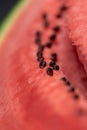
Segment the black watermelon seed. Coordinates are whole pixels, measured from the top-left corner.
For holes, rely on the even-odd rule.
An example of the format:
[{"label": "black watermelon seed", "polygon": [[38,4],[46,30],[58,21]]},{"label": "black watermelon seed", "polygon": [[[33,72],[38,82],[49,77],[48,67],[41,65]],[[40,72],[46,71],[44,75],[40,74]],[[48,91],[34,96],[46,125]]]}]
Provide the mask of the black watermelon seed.
[{"label": "black watermelon seed", "polygon": [[47,18],[47,14],[44,13],[42,16],[43,19],[46,19]]},{"label": "black watermelon seed", "polygon": [[61,7],[61,11],[65,11],[69,8],[65,5],[64,5]]},{"label": "black watermelon seed", "polygon": [[76,100],[80,99],[79,98],[79,95],[75,94],[74,94],[73,98]]},{"label": "black watermelon seed", "polygon": [[44,60],[44,57],[39,57],[36,59],[40,62]]},{"label": "black watermelon seed", "polygon": [[39,37],[35,39],[35,43],[38,45],[42,44],[41,43],[41,39]]},{"label": "black watermelon seed", "polygon": [[56,18],[61,18],[62,17],[62,13],[60,13],[56,15]]},{"label": "black watermelon seed", "polygon": [[59,70],[59,66],[58,65],[54,65],[53,68],[53,69],[58,71]]},{"label": "black watermelon seed", "polygon": [[56,62],[56,57],[51,57],[51,60],[55,62]]},{"label": "black watermelon seed", "polygon": [[70,87],[69,92],[74,92],[75,90],[75,88],[74,87]]},{"label": "black watermelon seed", "polygon": [[48,42],[48,44],[47,42],[45,46],[48,48],[51,48],[52,46],[52,42]]},{"label": "black watermelon seed", "polygon": [[70,86],[70,82],[68,81],[66,81],[66,85],[69,86]]},{"label": "black watermelon seed", "polygon": [[56,26],[52,29],[56,32],[59,32],[60,31],[60,27],[58,26]]},{"label": "black watermelon seed", "polygon": [[39,65],[40,68],[42,69],[46,67],[46,62],[43,60],[42,60]]},{"label": "black watermelon seed", "polygon": [[57,54],[56,53],[52,53],[51,56],[53,57],[57,57]]},{"label": "black watermelon seed", "polygon": [[41,53],[44,49],[44,45],[39,45],[38,49]]},{"label": "black watermelon seed", "polygon": [[49,64],[50,67],[53,67],[55,64],[54,60],[53,62],[52,60]]},{"label": "black watermelon seed", "polygon": [[56,39],[56,35],[54,34],[53,33],[50,37],[50,40],[53,41]]},{"label": "black watermelon seed", "polygon": [[37,52],[37,57],[40,58],[42,57],[42,52],[40,51]]},{"label": "black watermelon seed", "polygon": [[61,80],[63,80],[65,82],[68,80],[64,77],[62,77]]},{"label": "black watermelon seed", "polygon": [[37,37],[40,37],[41,36],[41,32],[39,31],[37,31],[36,34]]},{"label": "black watermelon seed", "polygon": [[47,69],[47,73],[49,76],[53,76],[53,69],[52,69],[48,67]]},{"label": "black watermelon seed", "polygon": [[56,61],[57,59],[57,55],[58,54],[54,53],[51,55],[51,59],[52,61]]}]

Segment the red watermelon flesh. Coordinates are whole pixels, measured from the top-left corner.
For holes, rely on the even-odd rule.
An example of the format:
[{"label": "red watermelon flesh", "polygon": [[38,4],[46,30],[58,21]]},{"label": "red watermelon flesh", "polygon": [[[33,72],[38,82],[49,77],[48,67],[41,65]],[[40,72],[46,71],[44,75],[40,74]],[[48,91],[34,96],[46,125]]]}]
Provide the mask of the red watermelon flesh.
[{"label": "red watermelon flesh", "polygon": [[[40,0],[32,2],[31,7],[27,6],[23,12],[18,19],[13,28],[6,38],[2,46],[0,54],[0,72],[1,76],[0,81],[0,95],[0,126],[1,130],[44,130],[59,130],[57,129],[63,130],[67,129],[68,130],[74,130],[72,129],[81,130],[86,130],[87,128],[86,122],[87,118],[87,104],[80,92],[76,91],[75,93],[79,94],[80,98],[76,100],[73,98],[74,94],[68,92],[69,88],[64,83],[61,79],[64,75],[60,69],[57,73],[55,70],[52,78],[46,74],[46,69],[40,69],[37,60],[36,55],[37,51],[37,47],[34,42],[35,40],[35,33],[39,28],[43,34],[42,41],[45,43],[52,32],[51,29],[44,29],[42,20],[41,15],[45,12],[49,14],[50,25],[50,28],[57,24],[62,23],[62,28],[65,24],[60,20],[56,20],[54,17],[57,12],[61,6],[62,2],[61,3],[55,0],[47,0],[43,2]],[[67,31],[65,26],[64,31],[59,38],[58,42],[55,41],[53,47],[50,49],[44,49],[44,55],[48,66],[50,59],[50,54],[53,52],[57,52],[59,61],[57,62],[61,65],[61,69],[65,67],[65,71],[66,66],[62,66],[62,62],[65,59],[62,59],[62,55],[66,54],[67,48],[71,47],[67,44],[70,42],[66,33]],[[83,70],[79,71],[79,62],[72,63],[72,70],[76,69],[74,64],[77,64],[77,71],[75,72],[77,75],[77,82],[72,79],[71,82],[77,84],[81,77],[80,78],[81,72],[85,77],[85,73]],[[67,40],[65,48],[61,49],[63,44],[60,42],[64,42]],[[78,113],[81,108],[83,111],[81,118]],[[75,52],[73,51],[70,53],[69,51],[70,57]],[[74,59],[74,56],[72,61],[76,61],[76,54]],[[65,64],[69,65],[68,61],[65,60]],[[71,72],[68,76],[74,77]],[[82,82],[79,83],[83,85]],[[60,48],[59,50],[56,48]],[[67,73],[67,71],[63,72]]]},{"label": "red watermelon flesh", "polygon": [[[57,2],[56,0],[52,3],[48,0],[46,4],[50,4],[48,5],[54,4],[51,6],[54,7],[54,11],[52,13],[51,10],[50,6],[48,6],[46,10],[46,6],[45,8],[43,7],[47,5],[43,5],[43,6],[42,10],[39,6],[39,8],[35,7],[33,11],[32,8],[33,3],[30,8],[24,10],[22,14],[23,15],[20,15],[15,24],[14,27],[7,36],[7,38],[5,38],[5,43],[9,43],[9,36],[11,40],[12,36],[13,38],[13,34],[18,37],[19,37],[18,34],[24,35],[24,32],[25,25],[24,26],[21,24],[25,24],[28,26],[27,24],[32,22],[34,18],[32,17],[31,17],[34,13],[35,16],[37,14],[34,12],[38,11],[37,12],[41,10],[39,18],[37,17],[32,26],[30,30],[29,28],[29,32],[28,31],[26,35],[26,32],[25,34],[26,36],[24,37],[23,35],[23,40],[25,41],[25,37],[30,37],[28,36],[30,35],[32,37],[33,34],[34,36],[35,31],[39,29],[39,30],[44,31],[42,37],[43,43],[47,42],[49,36],[53,33],[51,29],[56,25],[59,25],[61,28],[61,30],[59,34],[58,35],[57,41],[55,42],[56,46],[52,49],[56,50],[57,45],[58,46],[57,53],[58,53],[58,57],[59,61],[58,62],[60,65],[63,72],[71,82],[73,86],[74,86],[80,90],[82,90],[79,92],[83,93],[84,91],[84,95],[87,95],[85,92],[87,84],[87,78],[86,74],[82,65],[79,61],[78,57],[74,48],[70,44],[71,42],[67,35],[66,20],[65,22],[64,18],[60,19],[57,20],[55,16],[57,15],[55,14],[60,14],[60,12],[59,7],[60,9],[63,4],[64,6],[65,1],[63,0],[61,2]],[[43,29],[43,23],[41,17],[44,11],[45,12],[47,11],[49,15],[49,21],[53,21],[51,22],[50,23],[50,29]],[[18,31],[17,28],[21,28],[23,29],[23,34],[19,33],[21,32],[20,29],[19,30],[20,32],[16,32]],[[10,47],[8,45],[5,44],[5,47],[2,48],[6,48],[6,52],[8,47],[9,49]],[[17,46],[14,43],[13,47],[14,46],[13,48],[18,46],[18,44],[17,42]],[[30,11],[30,19],[29,16],[28,18],[29,13]],[[28,20],[25,20],[25,13],[26,15],[26,19]],[[38,22],[38,21],[42,24],[37,24]],[[59,3],[56,5],[55,7],[55,3]],[[39,1],[39,3],[40,3],[42,4],[43,3]],[[30,33],[32,32],[32,34],[29,34],[28,33],[31,32]],[[36,7],[35,3],[34,1],[34,4]],[[13,51],[13,49],[11,50],[9,51]],[[46,56],[47,57],[48,57],[47,53]],[[49,53],[49,51],[46,52]],[[34,38],[33,41],[35,40]],[[71,73],[74,72],[76,73]],[[29,19],[29,23],[28,22]],[[28,30],[27,28],[27,32]],[[20,37],[22,37],[21,35]],[[20,42],[19,44],[21,44]],[[36,2],[37,4],[37,1]],[[20,22],[21,20],[21,23]],[[20,27],[19,26],[20,24]],[[12,44],[11,45],[12,47]],[[71,71],[72,70],[74,71]]]},{"label": "red watermelon flesh", "polygon": [[87,43],[87,39],[86,35],[83,35],[86,33],[87,29],[87,6],[86,7],[87,3],[87,0],[83,0],[85,1],[83,3],[82,0],[76,0],[78,1],[73,0],[72,2],[72,0],[68,0],[67,4],[68,3],[70,7],[70,9],[68,11],[67,19],[68,21],[69,35],[73,42],[73,45],[76,47],[78,55],[80,60],[84,66],[84,68],[87,74],[87,59],[86,57],[87,51],[86,47],[87,45],[86,41]]},{"label": "red watermelon flesh", "polygon": [[[62,27],[62,31],[58,36],[58,50],[57,48],[58,52],[58,58],[59,56],[58,61],[59,63],[63,72],[71,82],[73,86],[74,85],[76,88],[80,88],[80,90],[84,92],[86,89],[87,91],[86,85],[87,87],[87,78],[86,73],[84,69],[82,64],[79,59],[75,48],[72,46],[71,41],[68,35],[68,30],[67,30],[65,17],[63,18],[62,19],[62,24],[61,29]],[[85,94],[86,96],[86,93]]]}]

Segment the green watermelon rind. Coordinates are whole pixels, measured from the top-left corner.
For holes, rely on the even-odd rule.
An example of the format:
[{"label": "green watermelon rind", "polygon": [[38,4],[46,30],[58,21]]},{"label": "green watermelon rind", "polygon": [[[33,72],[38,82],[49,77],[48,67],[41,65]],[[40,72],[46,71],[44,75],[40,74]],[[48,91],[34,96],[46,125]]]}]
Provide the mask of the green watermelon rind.
[{"label": "green watermelon rind", "polygon": [[22,1],[18,2],[17,3],[13,8],[11,11],[2,24],[2,26],[0,28],[0,44],[2,40],[3,40],[7,33],[10,29],[14,22],[17,17],[22,9],[22,7],[26,4],[25,0],[20,0]]}]

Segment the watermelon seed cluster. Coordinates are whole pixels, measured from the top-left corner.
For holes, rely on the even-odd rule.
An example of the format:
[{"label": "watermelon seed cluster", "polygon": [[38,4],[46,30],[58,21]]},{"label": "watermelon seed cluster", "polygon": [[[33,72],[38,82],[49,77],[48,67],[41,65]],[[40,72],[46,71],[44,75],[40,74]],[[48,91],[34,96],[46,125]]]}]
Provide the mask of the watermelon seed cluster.
[{"label": "watermelon seed cluster", "polygon": [[[44,58],[43,54],[43,50],[46,48],[50,49],[52,47],[53,43],[56,39],[57,34],[56,36],[56,34],[61,31],[61,29],[59,25],[57,25],[53,27],[53,31],[54,33],[49,37],[49,41],[44,45],[41,45],[41,32],[39,31],[37,31],[36,36],[36,43],[38,46],[38,51],[39,55],[38,53],[37,58],[39,62],[39,68],[42,69],[46,67],[47,65],[47,64]],[[52,53],[50,59],[49,65],[46,69],[46,71],[47,75],[52,76],[53,76],[53,70],[59,71],[57,70],[61,69],[58,67],[60,66],[56,64],[57,59],[57,55],[56,53]],[[80,97],[79,96],[75,91],[75,88],[72,86],[71,85],[69,81],[64,77],[61,78],[62,80],[65,84],[65,85],[69,87],[68,92],[73,94],[73,99],[77,101]],[[49,27],[50,25],[47,15],[48,14],[43,14],[42,17],[43,21],[43,25],[45,29]],[[56,16],[58,19],[62,17],[64,12],[69,8],[65,5],[61,5],[63,6],[60,8],[60,11]],[[83,116],[85,112],[84,113],[84,109],[80,109],[80,107],[77,112],[77,113],[79,116]]]},{"label": "watermelon seed cluster", "polygon": [[[36,41],[37,46],[38,44],[37,58],[37,59],[40,63],[39,64],[39,68],[41,69],[45,68],[47,64],[45,60],[44,61],[43,53],[43,49],[44,51],[45,47],[50,48],[52,47],[52,41],[54,41],[56,37],[55,35],[51,35],[50,38],[50,42],[46,43],[46,45],[41,45],[41,43],[39,42],[37,43]],[[57,58],[57,54],[56,53],[52,53],[50,60],[51,58],[51,60],[49,64],[49,66],[46,70],[46,71],[49,76],[53,76],[53,70],[54,70],[58,71],[59,70],[59,66],[57,65],[56,64]],[[42,34],[37,32],[36,31],[36,39],[40,39],[41,39],[41,35],[37,35],[38,34]],[[42,40],[38,40],[40,41]]]},{"label": "watermelon seed cluster", "polygon": [[73,97],[76,101],[77,100],[79,99],[79,95],[75,93],[75,88],[72,86],[71,85],[69,81],[64,77],[61,78],[61,79],[69,88],[68,92],[70,92],[74,93]]},{"label": "watermelon seed cluster", "polygon": [[[53,43],[56,39],[56,33],[60,31],[60,27],[59,26],[55,26],[53,29],[53,30],[55,33],[54,32],[51,36],[50,34],[49,41],[44,45],[42,45],[41,42],[42,42],[41,39],[41,32],[39,31],[36,32],[36,37],[35,42],[38,46],[37,57],[38,62],[39,60],[39,68],[42,69],[46,67],[47,65],[47,64],[44,58],[43,53],[44,49],[47,48],[51,48],[53,44]],[[59,70],[59,66],[56,64],[57,58],[57,54],[56,53],[52,53],[51,56],[50,60],[51,60],[48,67],[47,67],[46,71],[47,75],[52,76],[53,76],[53,70],[58,71]],[[44,24],[44,26],[47,22],[49,26],[49,22],[47,18],[47,14],[43,14],[42,17]],[[49,27],[47,25],[43,27]]]},{"label": "watermelon seed cluster", "polygon": [[[49,41],[44,45],[41,45],[41,32],[39,31],[36,32],[36,40],[35,41],[38,46],[39,50],[38,48],[37,56],[37,60],[41,63],[39,63],[39,68],[41,69],[45,68],[47,64],[45,60],[44,59],[43,54],[43,50],[45,47],[50,48],[51,48],[53,43],[56,39],[56,33],[60,31],[60,26],[56,25],[53,29],[54,33],[49,37]],[[54,52],[51,56],[51,60],[49,64],[49,66],[46,70],[46,72],[49,76],[53,76],[53,70],[59,71],[57,70],[59,70],[59,66],[57,64],[56,66],[57,54],[55,53]],[[48,28],[50,24],[48,19],[48,15],[45,13],[41,15],[43,16],[42,17],[44,28]],[[62,5],[62,7],[60,9],[60,13],[58,14],[58,18],[60,16],[61,17],[64,11],[68,10],[67,9],[66,5]],[[70,85],[70,83],[68,82],[65,83],[68,85]]]},{"label": "watermelon seed cluster", "polygon": [[[38,46],[37,57],[38,62],[39,60],[39,68],[42,69],[46,67],[47,65],[47,64],[45,60],[43,54],[43,50],[46,48],[44,47],[49,48],[51,48],[53,44],[53,43],[56,39],[56,33],[60,32],[60,26],[56,25],[56,27],[55,25],[53,29],[54,33],[49,37],[49,41],[44,45],[41,45],[41,32],[39,31],[36,32],[36,37],[35,42]],[[50,58],[50,62],[49,65],[46,70],[47,75],[52,76],[53,76],[53,70],[54,70],[58,71],[59,69],[59,65],[56,64],[57,59],[57,55],[56,53],[52,53]],[[75,93],[75,88],[71,86],[70,82],[64,77],[61,78],[61,79],[66,85],[67,87],[68,85],[69,89],[68,91],[74,93],[73,97],[76,101],[77,100],[79,99],[79,95]],[[48,28],[50,24],[47,17],[47,14],[43,14],[42,16],[44,28]],[[60,9],[60,10],[59,14],[55,15],[58,17],[56,18],[61,18],[64,11],[66,11],[68,9],[66,5],[63,5]]]}]

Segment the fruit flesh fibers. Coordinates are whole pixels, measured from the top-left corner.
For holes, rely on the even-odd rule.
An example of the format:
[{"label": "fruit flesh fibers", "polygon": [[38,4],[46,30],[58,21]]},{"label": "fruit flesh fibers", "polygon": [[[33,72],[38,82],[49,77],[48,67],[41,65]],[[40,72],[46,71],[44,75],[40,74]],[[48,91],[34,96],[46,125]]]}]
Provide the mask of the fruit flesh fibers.
[{"label": "fruit flesh fibers", "polygon": [[87,9],[86,4],[87,6],[87,0],[83,0],[85,1],[83,3],[82,0],[76,0],[78,1],[73,0],[72,2],[72,0],[68,0],[67,3],[69,4],[70,8],[68,12],[67,19],[68,23],[67,21],[67,25],[69,32],[69,36],[72,40],[73,44],[73,46],[75,46],[80,60],[84,66],[84,68],[87,74],[87,36],[85,35],[87,30]]}]

